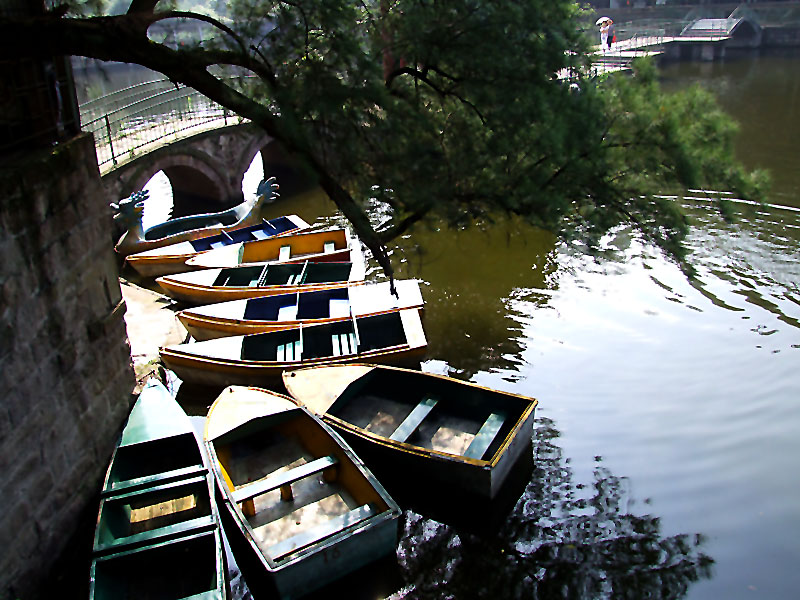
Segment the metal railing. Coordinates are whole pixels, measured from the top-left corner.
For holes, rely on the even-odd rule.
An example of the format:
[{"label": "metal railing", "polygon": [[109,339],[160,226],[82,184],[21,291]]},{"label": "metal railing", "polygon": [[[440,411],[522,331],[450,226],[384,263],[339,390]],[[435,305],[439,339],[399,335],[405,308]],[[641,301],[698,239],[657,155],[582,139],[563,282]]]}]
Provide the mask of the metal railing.
[{"label": "metal railing", "polygon": [[242,122],[241,118],[191,88],[163,79],[133,85],[79,105],[82,129],[94,135],[98,164],[102,171],[107,170],[161,144],[172,142],[200,131]]}]

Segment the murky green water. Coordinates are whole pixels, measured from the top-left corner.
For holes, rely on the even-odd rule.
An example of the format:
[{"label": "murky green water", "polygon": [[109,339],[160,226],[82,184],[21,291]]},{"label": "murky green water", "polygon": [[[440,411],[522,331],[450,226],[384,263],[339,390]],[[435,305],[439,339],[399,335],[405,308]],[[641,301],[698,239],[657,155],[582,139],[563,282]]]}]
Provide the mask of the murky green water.
[{"label": "murky green water", "polygon": [[[750,167],[772,167],[775,186],[770,202],[784,204],[788,209],[738,205],[738,221],[728,225],[703,198],[682,200],[694,223],[689,240],[698,274],[692,281],[652,249],[635,242],[622,230],[607,240],[607,253],[592,259],[557,243],[550,235],[507,222],[487,231],[415,231],[392,256],[402,275],[423,279],[430,355],[422,367],[539,398],[538,424],[533,443],[535,468],[520,500],[492,535],[476,535],[409,511],[398,553],[402,586],[395,589],[398,598],[527,597],[554,598],[793,598],[800,584],[800,464],[800,210],[800,149],[800,69],[795,55],[747,56],[711,64],[681,63],[664,70],[667,86],[703,81],[742,124],[741,157]],[[271,209],[277,213],[290,209],[312,220],[330,213],[330,205],[312,198]]]},{"label": "murky green water", "polygon": [[[800,71],[796,54],[744,56],[713,64],[681,63],[664,69],[665,84],[674,87],[697,81],[709,86],[742,124],[741,157],[748,165],[772,168],[776,187],[770,201],[788,208],[738,205],[738,221],[726,224],[702,197],[680,200],[694,220],[689,240],[698,276],[690,281],[671,263],[621,230],[606,240],[606,252],[589,258],[558,242],[550,235],[508,221],[485,231],[416,231],[392,253],[399,275],[423,280],[429,353],[423,367],[540,399],[532,448],[534,467],[525,473],[517,503],[488,533],[427,518],[422,511],[407,511],[395,568],[373,569],[395,598],[529,597],[534,598],[795,598],[800,582],[800,346]],[[269,216],[295,212],[309,221],[336,222],[332,204],[314,193],[271,205]],[[374,267],[369,277],[383,278]],[[359,596],[351,586],[346,595]]]}]

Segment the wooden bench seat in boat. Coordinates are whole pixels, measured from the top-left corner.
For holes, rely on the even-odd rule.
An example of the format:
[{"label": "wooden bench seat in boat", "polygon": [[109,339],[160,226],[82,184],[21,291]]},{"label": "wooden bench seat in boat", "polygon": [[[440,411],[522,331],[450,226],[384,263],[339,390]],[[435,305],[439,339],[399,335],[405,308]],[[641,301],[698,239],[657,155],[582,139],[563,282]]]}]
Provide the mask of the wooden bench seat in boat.
[{"label": "wooden bench seat in boat", "polygon": [[[115,534],[98,535],[97,542],[93,551],[98,556],[151,543],[180,537],[189,532],[194,533],[213,530],[217,525],[209,505],[209,500],[202,502],[202,492],[207,491],[206,476],[204,474],[183,480],[174,481],[142,490],[131,491],[104,498],[102,506],[104,514],[113,515],[105,519],[104,532],[117,530]],[[137,521],[140,530],[135,530],[133,519],[129,531],[122,533],[119,528],[123,520],[132,519],[134,507],[139,513]],[[176,506],[182,499],[185,503],[176,511]],[[201,497],[192,496],[199,489]],[[186,501],[192,505],[187,508]],[[116,522],[116,527],[109,525]]]},{"label": "wooden bench seat in boat", "polygon": [[297,320],[298,307],[295,303],[290,305],[282,306],[278,309],[277,316],[277,321],[293,321]]},{"label": "wooden bench seat in boat", "polygon": [[466,450],[464,454],[467,458],[481,459],[499,432],[505,420],[505,416],[498,413],[492,413],[486,420]]},{"label": "wooden bench seat in boat", "polygon": [[431,412],[438,402],[438,400],[430,396],[425,396],[418,404],[395,430],[389,438],[399,442],[406,442],[417,429],[426,416]]},{"label": "wooden bench seat in boat", "polygon": [[282,362],[299,361],[302,353],[302,344],[300,340],[297,340],[293,342],[288,342],[285,344],[279,344],[277,347],[277,353],[276,360]]},{"label": "wooden bench seat in boat", "polygon": [[141,489],[177,480],[190,478],[207,472],[206,466],[201,465],[193,465],[137,478],[113,483],[111,489],[105,489],[101,491],[101,497],[106,497],[115,496],[124,493],[139,491]]},{"label": "wooden bench seat in boat", "polygon": [[250,483],[235,490],[232,494],[233,500],[238,503],[249,501],[258,496],[280,488],[282,500],[292,500],[291,484],[305,478],[319,473],[338,464],[338,459],[334,456],[325,456],[283,472],[279,473],[261,480]]},{"label": "wooden bench seat in boat", "polygon": [[356,508],[346,513],[334,517],[323,523],[275,544],[266,551],[273,560],[278,561],[293,553],[318,542],[378,513],[376,506],[370,503]]},{"label": "wooden bench seat in boat", "polygon": [[334,356],[341,356],[351,354],[355,354],[357,350],[356,338],[354,333],[350,332],[348,333],[332,334],[332,348]]},{"label": "wooden bench seat in boat", "polygon": [[351,316],[350,305],[349,299],[345,299],[331,298],[329,302],[329,316],[332,318],[345,318]]}]

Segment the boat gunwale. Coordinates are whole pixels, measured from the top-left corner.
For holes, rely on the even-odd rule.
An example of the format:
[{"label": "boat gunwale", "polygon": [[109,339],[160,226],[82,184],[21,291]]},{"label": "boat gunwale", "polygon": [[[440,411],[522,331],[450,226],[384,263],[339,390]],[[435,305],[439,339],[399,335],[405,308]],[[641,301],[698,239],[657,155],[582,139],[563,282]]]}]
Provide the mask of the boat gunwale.
[{"label": "boat gunwale", "polygon": [[[325,317],[309,319],[280,321],[274,320],[235,319],[205,315],[186,317],[188,324],[183,318],[182,311],[178,313],[178,317],[184,325],[200,328],[205,324],[214,325],[237,325],[255,327],[268,327],[270,328],[251,333],[268,333],[274,331],[297,328],[301,326],[312,326],[343,322],[352,320],[352,315],[337,317]],[[367,317],[384,315],[412,308],[423,308],[423,305],[412,305],[400,308],[388,309],[360,314],[359,317]],[[235,332],[230,335],[249,335],[249,333],[243,333]]]},{"label": "boat gunwale", "polygon": [[[174,359],[181,359],[191,362],[195,361],[210,364],[216,364],[238,368],[251,369],[273,368],[285,365],[294,365],[303,364],[305,360],[295,361],[255,361],[244,359],[233,359],[201,356],[168,347],[159,349],[163,357],[164,352]],[[372,350],[359,354],[319,357],[307,359],[306,366],[325,366],[329,364],[336,364],[350,360],[364,360],[364,356],[370,358],[388,354],[397,354],[401,352],[424,352],[426,347],[412,347],[407,343],[376,350]]]},{"label": "boat gunwale", "polygon": [[[425,458],[437,458],[441,460],[453,460],[480,467],[493,468],[505,458],[506,451],[538,406],[538,399],[518,393],[494,389],[475,382],[461,380],[437,373],[417,371],[389,365],[350,363],[349,367],[370,367],[369,371],[350,381],[330,405],[332,406],[341,396],[345,389],[363,377],[368,377],[373,370],[389,370],[402,373],[407,372],[424,377],[432,377],[450,384],[467,386],[494,395],[498,395],[516,399],[526,404],[515,423],[492,456],[490,460],[476,459],[462,455],[428,448],[414,444],[392,440],[388,437],[370,432],[326,412],[320,418],[354,435],[375,444]],[[284,382],[296,371],[324,368],[332,365],[315,365],[287,371],[283,377]],[[302,400],[292,397],[295,402],[302,405]],[[284,384],[288,391],[289,386]]]},{"label": "boat gunwale", "polygon": [[[135,262],[141,261],[145,262],[154,260],[167,262],[176,261],[210,251],[212,249],[175,254],[158,254],[141,256],[149,251],[184,243],[198,242],[208,238],[216,237],[226,233],[238,232],[244,229],[253,228],[257,224],[241,224],[237,223],[232,226],[222,226],[216,232],[180,240],[169,244],[156,245],[172,236],[181,236],[202,231],[209,228],[199,228],[174,234],[153,240],[143,240],[156,244],[147,249],[125,255],[125,260],[133,258]],[[284,217],[290,220],[295,226],[280,233],[268,236],[268,240],[293,235],[312,227],[296,214],[291,214],[266,220],[270,222]]]}]

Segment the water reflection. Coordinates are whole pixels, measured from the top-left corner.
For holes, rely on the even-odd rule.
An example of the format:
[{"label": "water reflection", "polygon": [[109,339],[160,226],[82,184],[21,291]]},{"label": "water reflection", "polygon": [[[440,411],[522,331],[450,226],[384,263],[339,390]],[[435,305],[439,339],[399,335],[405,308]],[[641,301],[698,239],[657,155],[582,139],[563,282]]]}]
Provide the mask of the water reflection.
[{"label": "water reflection", "polygon": [[402,240],[392,258],[397,270],[396,277],[416,277],[424,281],[425,321],[430,357],[458,356],[459,360],[451,365],[448,374],[468,379],[481,370],[490,369],[511,370],[520,363],[520,355],[524,347],[521,324],[511,308],[516,299],[525,298],[539,306],[547,305],[548,293],[556,284],[557,258],[556,241],[553,236],[517,221],[509,220],[495,223],[487,231],[477,227],[456,231],[416,229],[413,237]]},{"label": "water reflection", "polygon": [[556,442],[559,432],[551,419],[539,418],[534,435],[535,467],[533,477],[505,523],[491,536],[478,536],[426,518],[416,513],[408,513],[397,556],[407,584],[392,599],[501,597],[514,598],[683,598],[692,582],[711,577],[712,558],[702,552],[703,536],[696,534],[662,536],[658,516],[633,514],[626,480],[611,473],[597,456],[591,484],[574,481],[570,462]]},{"label": "water reflection", "polygon": [[[797,259],[800,252],[800,230],[797,211],[789,207],[758,208],[739,203],[734,209],[735,223],[726,223],[704,202],[684,202],[684,208],[695,223],[688,241],[698,273],[691,281],[694,288],[718,307],[744,312],[746,303],[762,309],[784,324],[800,329],[800,265]],[[775,328],[759,326],[756,331],[763,335]]]}]

